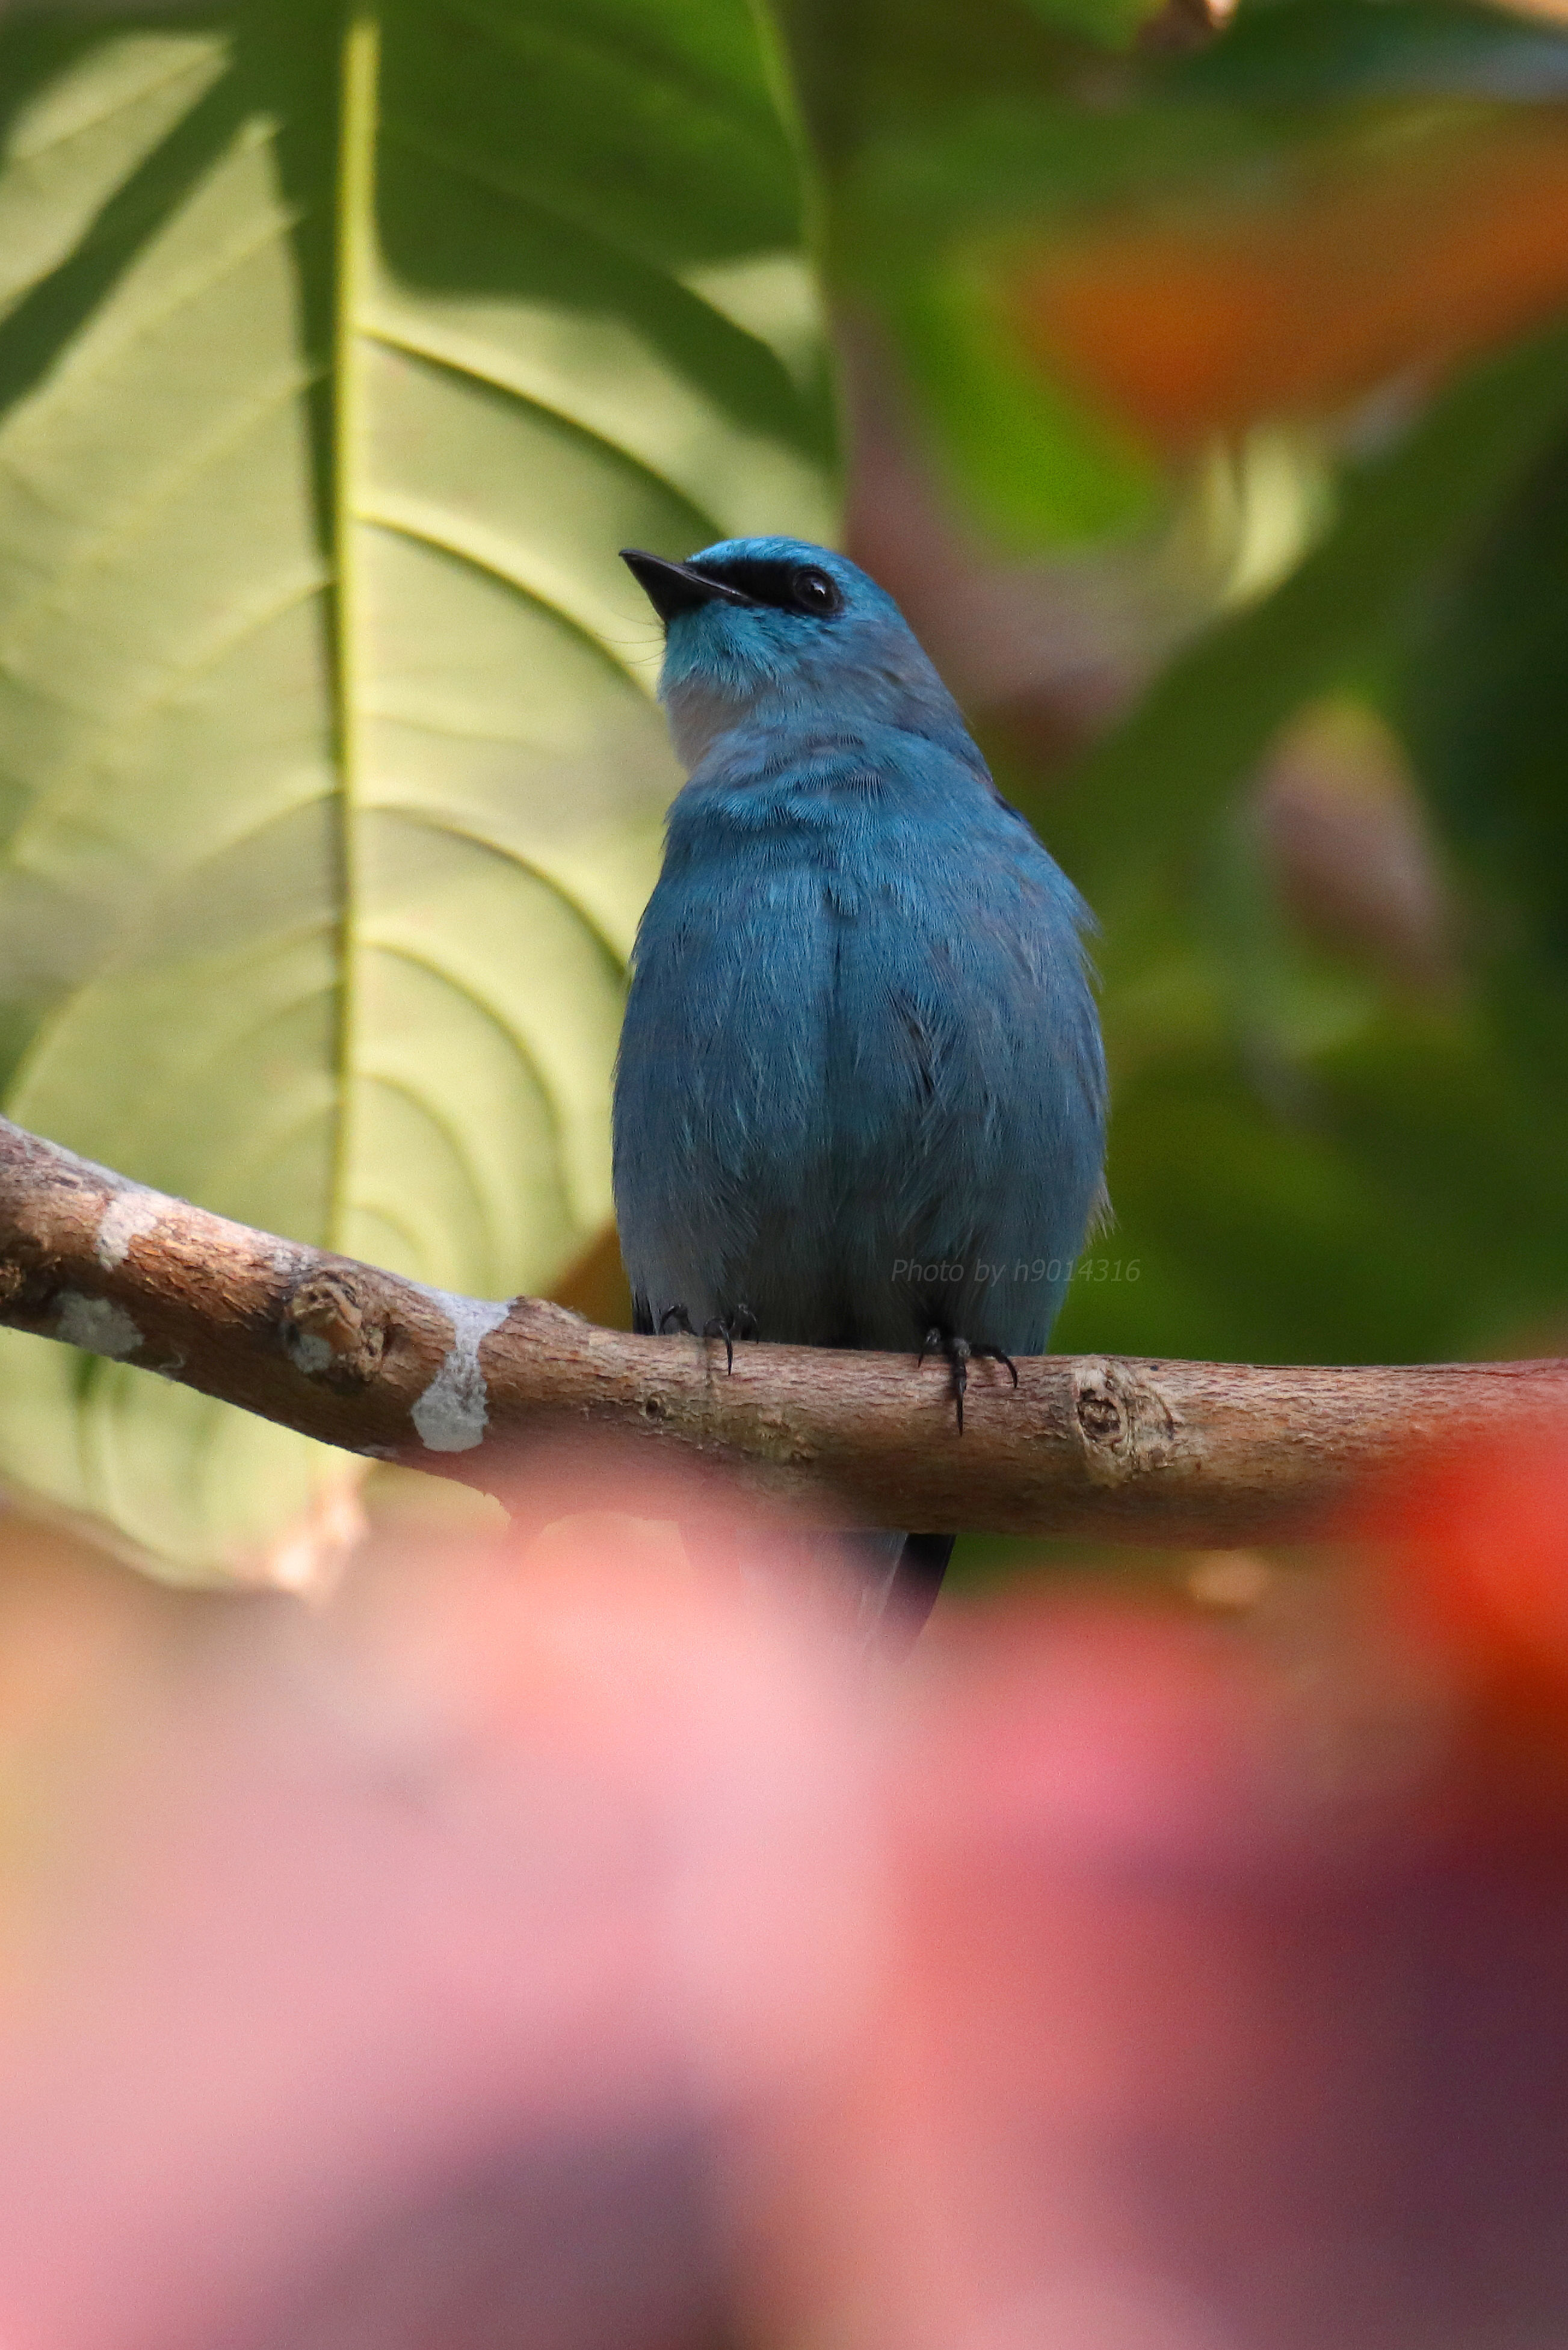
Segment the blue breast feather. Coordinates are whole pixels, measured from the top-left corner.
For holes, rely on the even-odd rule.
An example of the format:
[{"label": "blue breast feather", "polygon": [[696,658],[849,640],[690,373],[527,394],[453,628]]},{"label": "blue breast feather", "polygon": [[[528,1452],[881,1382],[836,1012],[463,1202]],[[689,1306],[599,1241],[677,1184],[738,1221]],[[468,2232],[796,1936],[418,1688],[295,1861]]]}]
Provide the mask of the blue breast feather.
[{"label": "blue breast feather", "polygon": [[1081,941],[1087,909],[1027,826],[999,796],[977,755],[895,727],[752,730],[742,750],[733,733],[718,741],[673,805],[663,871],[639,932],[617,1079],[614,1181],[624,1256],[645,1326],[681,1305],[696,1326],[745,1305],[768,1341],[913,1350],[932,1327],[1014,1354],[1043,1350],[1098,1193],[1106,1118],[1104,1060]]}]

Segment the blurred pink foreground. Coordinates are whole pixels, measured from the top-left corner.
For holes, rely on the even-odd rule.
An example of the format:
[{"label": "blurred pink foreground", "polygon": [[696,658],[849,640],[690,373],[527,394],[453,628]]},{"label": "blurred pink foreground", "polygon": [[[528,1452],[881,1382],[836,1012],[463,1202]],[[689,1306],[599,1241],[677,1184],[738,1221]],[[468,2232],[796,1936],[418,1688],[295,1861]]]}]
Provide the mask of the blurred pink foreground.
[{"label": "blurred pink foreground", "polygon": [[707,2350],[748,2344],[880,2350],[1357,2350],[1357,2345],[1546,2350],[1568,2322],[1568,1457],[1458,1465],[1377,1507],[1375,1546],[1332,1610],[1276,1635],[1105,1601],[945,1602],[909,1668],[867,1671],[832,1635],[831,1597],[704,1575],[607,1470],[536,1492],[532,1534],[493,1544],[384,1545],[331,1604],[168,1598],[59,1561],[18,1530],[0,1621],[0,2350]]}]

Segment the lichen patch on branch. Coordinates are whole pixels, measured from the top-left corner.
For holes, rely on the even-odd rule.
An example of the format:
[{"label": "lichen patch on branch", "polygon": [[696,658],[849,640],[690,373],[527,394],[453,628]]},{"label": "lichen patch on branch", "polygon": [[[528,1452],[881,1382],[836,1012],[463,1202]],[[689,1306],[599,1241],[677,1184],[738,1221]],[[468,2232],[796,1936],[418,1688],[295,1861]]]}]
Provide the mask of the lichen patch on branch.
[{"label": "lichen patch on branch", "polygon": [[159,1225],[165,1203],[158,1195],[133,1186],[111,1198],[99,1224],[94,1253],[100,1267],[109,1272],[125,1263],[133,1239],[151,1236]]},{"label": "lichen patch on branch", "polygon": [[91,1297],[71,1290],[64,1290],[56,1300],[56,1335],[63,1342],[109,1358],[125,1358],[142,1345],[142,1335],[136,1322],[122,1307],[106,1299]]},{"label": "lichen patch on branch", "polygon": [[482,1443],[489,1420],[489,1389],[478,1356],[482,1340],[508,1318],[511,1304],[480,1301],[441,1292],[439,1302],[452,1322],[453,1340],[438,1373],[412,1408],[411,1419],[425,1449],[441,1453],[470,1451]]}]

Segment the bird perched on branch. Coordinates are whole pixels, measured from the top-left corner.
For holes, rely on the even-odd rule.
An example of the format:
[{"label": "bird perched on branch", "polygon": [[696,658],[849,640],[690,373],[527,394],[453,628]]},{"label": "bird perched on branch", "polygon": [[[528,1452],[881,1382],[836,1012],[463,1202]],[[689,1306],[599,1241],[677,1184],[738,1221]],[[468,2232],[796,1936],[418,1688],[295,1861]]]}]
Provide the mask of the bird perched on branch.
[{"label": "bird perched on branch", "polygon": [[[1001,797],[959,710],[891,598],[842,555],[774,536],[721,543],[682,562],[628,548],[623,556],[666,627],[659,694],[689,780],[672,806],[662,871],[639,931],[616,1080],[613,1190],[638,1329],[742,1340],[894,1350],[946,1362],[942,1413],[955,1437],[977,1398],[969,1369],[978,1357],[1017,1383],[1012,1357],[1043,1351],[1102,1188],[1106,1072],[1083,944],[1088,909],[1022,816]],[[889,1620],[908,1635],[935,1599],[952,1534],[861,1535],[876,1613],[897,1594]]]}]

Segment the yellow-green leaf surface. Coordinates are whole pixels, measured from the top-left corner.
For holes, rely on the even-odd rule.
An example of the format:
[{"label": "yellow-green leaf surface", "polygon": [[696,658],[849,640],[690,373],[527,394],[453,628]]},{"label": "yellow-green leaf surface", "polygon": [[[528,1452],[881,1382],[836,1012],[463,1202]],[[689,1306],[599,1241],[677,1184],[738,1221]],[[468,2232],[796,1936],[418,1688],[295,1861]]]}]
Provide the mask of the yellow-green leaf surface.
[{"label": "yellow-green leaf surface", "polygon": [[[0,1060],[7,1113],[108,1165],[243,1220],[485,1296],[546,1288],[609,1215],[607,1104],[625,962],[676,775],[651,695],[659,632],[615,553],[626,542],[677,553],[734,531],[830,529],[827,400],[793,160],[744,0],[409,0],[344,11],[314,0],[256,0],[251,6],[0,26]],[[57,1506],[89,1514],[171,1573],[251,1571],[310,1501],[330,1457],[130,1367],[9,1333],[0,1343],[0,1475]]]}]

